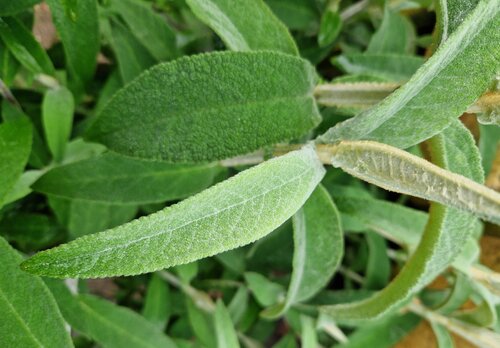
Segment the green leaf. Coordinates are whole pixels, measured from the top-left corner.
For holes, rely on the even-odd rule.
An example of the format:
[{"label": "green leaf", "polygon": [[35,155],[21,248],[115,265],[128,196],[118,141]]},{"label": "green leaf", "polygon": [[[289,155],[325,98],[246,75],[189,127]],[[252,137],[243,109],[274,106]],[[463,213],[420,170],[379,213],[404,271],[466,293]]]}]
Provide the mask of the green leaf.
[{"label": "green leaf", "polygon": [[273,317],[281,315],[293,304],[307,300],[313,296],[325,286],[333,275],[343,256],[343,235],[338,211],[326,189],[320,185],[309,198],[303,208],[296,213],[293,218],[294,230],[294,247],[293,270],[285,303],[266,309],[266,316]]},{"label": "green leaf", "polygon": [[87,83],[93,77],[97,62],[97,57],[100,47],[99,24],[98,19],[97,0],[76,1],[73,7],[68,9],[67,0],[48,0],[53,20],[62,41],[67,65],[70,72],[78,85]]},{"label": "green leaf", "polygon": [[[456,209],[433,203],[431,207],[429,220],[419,245],[406,264],[397,276],[386,288],[365,300],[348,304],[335,305],[323,307],[323,311],[338,320],[353,323],[358,323],[387,315],[405,303],[424,286],[447,267],[448,267],[462,250],[475,230],[474,226],[476,222],[475,217]],[[478,150],[469,131],[457,120],[441,134],[431,140],[431,148],[433,160],[440,165],[451,171],[460,173],[474,180],[481,182],[483,177]],[[378,159],[377,163],[389,163]],[[391,167],[396,170],[399,166],[395,165]],[[424,176],[418,174],[419,179]]]},{"label": "green leaf", "polygon": [[19,63],[10,52],[0,38],[0,78],[2,79],[6,86],[12,85],[14,79],[19,67]]},{"label": "green leaf", "polygon": [[160,64],[146,72],[117,93],[96,119],[87,133],[87,138],[104,144],[112,150],[129,156],[183,162],[200,162],[221,159],[250,152],[265,146],[302,136],[319,123],[320,117],[312,95],[316,79],[313,67],[303,59],[274,52],[223,52],[182,58],[170,63]]},{"label": "green leaf", "polygon": [[196,16],[215,31],[222,39],[229,49],[236,51],[265,50],[275,50],[290,54],[299,54],[293,39],[285,26],[276,18],[272,12],[262,0],[255,0],[251,1],[241,0],[187,0],[187,2]]},{"label": "green leaf", "polygon": [[429,138],[445,129],[450,123],[464,112],[489,86],[499,68],[500,45],[495,44],[500,41],[500,15],[500,0],[482,0],[474,11],[412,78],[411,80],[376,106],[332,128],[318,139],[321,142],[333,142],[346,139],[353,140],[358,139],[375,140],[401,148],[407,148]]},{"label": "green leaf", "polygon": [[215,328],[214,318],[213,314],[205,311],[196,306],[196,303],[190,298],[186,296],[186,305],[188,314],[189,322],[193,332],[198,340],[204,347],[213,348],[217,347],[217,338]]},{"label": "green leaf", "polygon": [[110,36],[108,39],[110,42],[114,51],[118,61],[118,66],[123,84],[127,84],[138,76],[144,71],[156,63],[155,59],[147,50],[143,43],[136,38],[131,31],[118,21],[112,19],[110,22]]},{"label": "green leaf", "polygon": [[[407,194],[458,208],[462,210],[471,212],[493,223],[500,224],[500,194],[466,177],[452,173],[432,164],[425,160],[401,150],[383,144],[367,141],[346,141],[334,146],[332,150],[332,162],[335,167],[340,167],[347,172],[366,181],[391,191]],[[474,158],[474,165],[481,169],[474,180],[482,182],[484,177],[479,159]]]},{"label": "green leaf", "polygon": [[215,328],[217,339],[218,344],[217,345],[218,348],[236,348],[240,347],[238,340],[237,335],[235,328],[228,311],[224,304],[221,300],[218,300],[216,306],[214,317],[215,321]]},{"label": "green leaf", "polygon": [[24,26],[22,22],[15,18],[11,17],[0,18],[0,37],[14,57],[27,69],[35,74],[44,73],[49,75],[53,75],[55,71],[51,61],[47,54],[33,36],[31,32]]},{"label": "green leaf", "polygon": [[440,348],[454,348],[455,346],[452,338],[450,334],[446,328],[440,324],[433,322],[431,325],[433,331],[436,339],[437,345]]},{"label": "green leaf", "polygon": [[0,346],[5,347],[73,347],[69,334],[66,332],[61,314],[58,309],[55,300],[40,278],[25,273],[19,270],[19,265],[23,259],[21,255],[8,244],[4,239],[0,237],[0,311],[3,317],[0,321]]},{"label": "green leaf", "polygon": [[49,205],[60,223],[68,230],[70,239],[74,239],[82,236],[99,232],[118,226],[131,220],[137,215],[138,206],[132,205],[120,205],[82,200],[61,198],[48,195],[48,201]]},{"label": "green leaf", "polygon": [[437,6],[436,5],[437,22],[442,42],[446,41],[450,34],[454,32],[471,12],[472,12],[479,2],[481,0],[439,0],[435,2]]},{"label": "green leaf", "polygon": [[31,193],[32,191],[30,187],[44,172],[41,170],[28,170],[23,173],[18,179],[6,196],[3,203],[8,204],[24,197]]},{"label": "green leaf", "polygon": [[24,251],[29,250],[36,250],[46,248],[53,244],[57,239],[60,229],[53,220],[47,216],[42,214],[26,213],[18,213],[13,215],[10,214],[3,217],[0,221],[0,233],[8,242],[15,242],[18,247]]},{"label": "green leaf", "polygon": [[361,74],[381,78],[388,81],[397,82],[403,82],[409,79],[425,61],[422,57],[390,53],[352,53],[348,54],[343,54],[333,59],[332,63],[337,66],[345,72],[351,74]]},{"label": "green leaf", "polygon": [[389,6],[385,6],[383,21],[380,26],[372,37],[366,51],[367,53],[376,54],[384,53],[405,54],[412,54],[414,50],[416,41],[415,32],[412,23],[408,21],[405,17],[389,9]]},{"label": "green leaf", "polygon": [[258,273],[254,272],[246,272],[244,275],[245,280],[249,288],[252,292],[255,298],[259,304],[265,307],[274,304],[280,300],[280,298],[284,293],[284,289],[280,284],[274,283],[269,280],[264,276]]},{"label": "green leaf", "polygon": [[54,168],[41,177],[33,186],[34,190],[43,193],[60,197],[96,202],[120,204],[140,204],[160,202],[185,198],[206,188],[212,184],[216,175],[222,171],[220,167],[214,163],[195,166],[170,164],[170,163],[139,160],[110,153],[106,153],[100,156]]},{"label": "green leaf", "polygon": [[21,175],[26,164],[31,151],[32,133],[32,129],[31,125],[27,119],[22,118],[17,120],[6,122],[0,125],[0,207],[2,206],[10,192]]},{"label": "green leaf", "polygon": [[153,57],[158,61],[163,61],[171,59],[178,56],[178,50],[176,46],[176,39],[174,31],[170,27],[164,17],[154,12],[150,5],[145,4],[136,0],[113,0],[111,3],[111,9],[117,12],[124,20],[130,28],[132,33],[148,50]]},{"label": "green leaf", "polygon": [[342,20],[338,11],[327,10],[323,15],[321,19],[319,32],[318,35],[318,43],[321,47],[325,47],[333,43],[340,33],[342,26]]},{"label": "green leaf", "polygon": [[58,162],[60,162],[64,156],[66,145],[70,137],[73,120],[73,115],[75,106],[72,93],[66,87],[58,87],[58,88],[47,91],[44,97],[42,105],[42,117],[46,140],[49,148],[54,158]]},{"label": "green leaf", "polygon": [[172,311],[172,302],[169,285],[156,274],[153,274],[147,286],[147,290],[142,311],[142,315],[155,326],[162,331],[166,328],[170,316]]},{"label": "green leaf", "polygon": [[486,174],[490,173],[492,167],[495,159],[496,153],[500,147],[500,127],[489,125],[480,125],[480,137],[478,145],[481,153],[483,167]]},{"label": "green leaf", "polygon": [[108,348],[135,347],[147,347],[154,348],[158,347],[175,348],[176,346],[172,340],[166,336],[158,329],[144,318],[128,308],[122,307],[92,295],[72,295],[63,283],[59,281],[47,279],[46,282],[53,294],[66,321],[70,324],[72,328],[82,333],[91,338],[101,345]]},{"label": "green leaf", "polygon": [[319,19],[319,15],[315,2],[308,0],[266,0],[267,4],[281,21],[285,23],[291,30],[307,30],[316,25],[316,21]]},{"label": "green leaf", "polygon": [[301,207],[324,175],[324,170],[312,147],[306,147],[247,170],[209,189],[182,202],[151,215],[102,233],[86,236],[64,245],[38,254],[24,263],[23,268],[29,272],[57,277],[102,277],[106,276],[139,274],[190,262],[250,243],[268,234],[284,222]]},{"label": "green leaf", "polygon": [[387,244],[384,238],[374,233],[370,232],[365,234],[366,236],[369,252],[365,278],[364,287],[370,289],[379,289],[384,287],[389,281],[391,270],[390,260],[387,254]]},{"label": "green leaf", "polygon": [[14,0],[16,1],[8,0],[0,0],[0,16],[3,16],[12,15],[22,11],[30,8],[37,3],[41,1],[42,0]]},{"label": "green leaf", "polygon": [[418,316],[410,313],[410,314],[392,316],[382,320],[374,321],[373,322],[361,327],[348,337],[349,341],[346,343],[336,346],[338,348],[364,348],[368,347],[387,348],[394,347],[402,338],[413,330],[417,326],[420,321]]},{"label": "green leaf", "polygon": [[312,318],[301,314],[300,319],[302,329],[301,330],[301,347],[306,348],[316,348],[319,346],[318,339],[315,327],[315,323]]}]

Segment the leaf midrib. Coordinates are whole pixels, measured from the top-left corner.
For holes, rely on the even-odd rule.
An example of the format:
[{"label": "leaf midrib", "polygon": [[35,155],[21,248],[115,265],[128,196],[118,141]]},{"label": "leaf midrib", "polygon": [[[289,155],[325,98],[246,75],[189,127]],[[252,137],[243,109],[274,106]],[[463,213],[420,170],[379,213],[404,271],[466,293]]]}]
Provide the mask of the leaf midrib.
[{"label": "leaf midrib", "polygon": [[[99,257],[100,255],[110,251],[127,248],[131,245],[139,243],[146,240],[155,238],[166,233],[172,233],[185,227],[195,223],[201,220],[207,219],[220,214],[226,211],[240,206],[264,196],[273,191],[275,191],[301,178],[314,170],[313,166],[309,166],[304,172],[281,184],[252,197],[226,207],[216,212],[211,213],[190,221],[182,225],[170,230],[166,230],[134,240],[124,244],[121,244],[91,253],[87,253],[67,258],[64,260],[58,261],[44,262],[40,263],[41,265],[58,264],[64,264],[71,260],[81,259],[82,257],[95,256]],[[151,218],[165,212],[161,211],[149,216]],[[178,204],[185,204],[189,203],[190,199],[188,199]],[[66,248],[69,243],[59,248]],[[97,237],[98,234],[92,235]],[[65,249],[59,249],[63,251]]]}]

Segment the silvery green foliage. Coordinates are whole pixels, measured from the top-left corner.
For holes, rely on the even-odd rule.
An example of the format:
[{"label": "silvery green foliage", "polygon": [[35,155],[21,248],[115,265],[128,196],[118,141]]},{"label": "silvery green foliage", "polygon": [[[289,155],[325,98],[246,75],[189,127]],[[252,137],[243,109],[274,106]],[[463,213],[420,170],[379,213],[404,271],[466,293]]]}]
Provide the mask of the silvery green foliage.
[{"label": "silvery green foliage", "polygon": [[467,18],[439,48],[435,54],[418,70],[408,82],[376,106],[332,128],[319,138],[318,142],[329,143],[341,140],[371,140],[381,142],[401,148],[406,148],[427,139],[445,129],[453,119],[458,117],[483,93],[489,88],[493,79],[500,68],[500,46],[496,43],[500,41],[500,0],[483,0]]},{"label": "silvery green foliage", "polygon": [[241,173],[201,193],[156,213],[102,233],[86,236],[64,245],[38,254],[24,263],[23,268],[31,273],[49,275],[53,277],[77,277],[84,278],[139,274],[190,262],[247,244],[264,236],[279,226],[298,210],[306,200],[324,175],[324,169],[312,147],[308,146],[303,149],[266,162]]}]

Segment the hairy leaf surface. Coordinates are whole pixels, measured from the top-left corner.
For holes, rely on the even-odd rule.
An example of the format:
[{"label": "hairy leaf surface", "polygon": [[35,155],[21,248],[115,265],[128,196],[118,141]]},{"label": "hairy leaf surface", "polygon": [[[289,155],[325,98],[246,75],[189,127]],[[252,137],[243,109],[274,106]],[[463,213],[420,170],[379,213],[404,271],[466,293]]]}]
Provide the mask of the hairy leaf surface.
[{"label": "hairy leaf surface", "polygon": [[343,235],[340,223],[340,217],[336,207],[330,196],[324,187],[319,186],[308,199],[304,206],[293,216],[294,234],[294,247],[293,270],[287,295],[285,302],[267,310],[267,316],[277,316],[283,314],[291,305],[308,299],[314,295],[326,285],[334,273],[343,256]]},{"label": "hairy leaf surface", "polygon": [[[354,303],[329,306],[322,308],[325,312],[337,319],[348,322],[361,322],[386,315],[406,302],[424,286],[447,267],[457,256],[467,243],[468,240],[475,230],[476,219],[469,214],[454,208],[449,208],[435,203],[431,206],[429,220],[419,245],[406,264],[393,281],[384,289],[368,299]],[[438,136],[432,139],[433,160],[438,164],[451,171],[460,173],[475,181],[480,182],[484,180],[478,151],[470,132],[458,121],[454,121],[451,126]]]},{"label": "hairy leaf surface", "polygon": [[231,50],[239,51],[262,50],[274,50],[292,54],[298,54],[297,48],[290,34],[284,24],[279,21],[268,7],[263,0],[255,0],[251,1],[243,0],[187,0],[187,2],[197,17],[214,30]]},{"label": "hairy leaf surface", "polygon": [[319,122],[320,117],[312,94],[316,79],[314,70],[308,62],[299,58],[274,52],[223,52],[182,58],[173,62],[161,64],[144,73],[116,94],[100,114],[87,133],[87,138],[102,143],[114,151],[135,157],[158,159],[180,162],[200,162],[221,159],[250,152],[264,146],[292,139],[305,134]]},{"label": "hairy leaf surface", "polygon": [[2,316],[0,323],[0,346],[5,347],[73,347],[69,334],[66,332],[61,314],[52,295],[40,278],[24,273],[18,268],[23,259],[22,256],[7,243],[4,239],[0,237],[0,312]]},{"label": "hairy leaf surface", "polygon": [[187,197],[204,189],[211,185],[216,174],[222,169],[214,163],[199,166],[179,165],[162,162],[147,161],[121,156],[111,153],[107,153],[100,156],[54,168],[41,177],[33,186],[36,191],[60,197],[70,198],[88,201],[122,204],[139,204],[181,199]]},{"label": "hairy leaf surface", "polygon": [[138,274],[189,262],[250,243],[264,236],[279,226],[298,210],[309,196],[324,174],[324,170],[313,149],[306,147],[247,170],[213,187],[178,204],[114,229],[81,238],[69,243],[39,254],[23,263],[24,269],[34,273],[58,277],[97,277]]},{"label": "hairy leaf surface", "polygon": [[500,0],[482,0],[473,12],[438,50],[407,83],[376,106],[332,128],[319,138],[319,142],[331,142],[347,139],[351,140],[362,139],[379,141],[401,148],[407,148],[433,136],[447,127],[451,121],[459,116],[488,88],[500,67],[500,46],[496,43],[500,41]]}]

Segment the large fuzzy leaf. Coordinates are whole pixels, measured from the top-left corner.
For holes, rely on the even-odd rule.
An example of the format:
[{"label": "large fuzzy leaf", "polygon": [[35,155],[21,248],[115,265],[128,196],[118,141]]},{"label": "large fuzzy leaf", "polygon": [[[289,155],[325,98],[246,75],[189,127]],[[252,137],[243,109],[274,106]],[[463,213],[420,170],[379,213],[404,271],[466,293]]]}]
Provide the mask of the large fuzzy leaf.
[{"label": "large fuzzy leaf", "polygon": [[184,201],[161,211],[111,230],[81,238],[69,243],[38,254],[24,263],[22,267],[29,272],[56,277],[97,277],[138,274],[189,262],[241,246],[259,239],[275,229],[297,211],[307,199],[323,176],[324,170],[313,149],[307,146],[306,148],[266,162],[241,173],[230,179]]},{"label": "large fuzzy leaf", "polygon": [[197,162],[221,159],[253,151],[263,146],[292,139],[305,134],[319,122],[320,117],[312,94],[316,79],[313,67],[306,61],[296,57],[273,52],[223,52],[182,58],[173,62],[161,64],[144,73],[116,94],[99,115],[87,133],[87,138],[104,144],[114,151],[131,156],[180,162]]},{"label": "large fuzzy leaf", "polygon": [[427,139],[445,129],[452,121],[463,113],[490,85],[500,67],[500,45],[496,44],[500,41],[500,0],[483,0],[471,14],[427,62],[417,72],[410,81],[376,106],[332,128],[319,138],[319,142],[334,142],[340,140],[354,140],[359,139],[374,140],[402,148],[406,148]]}]

